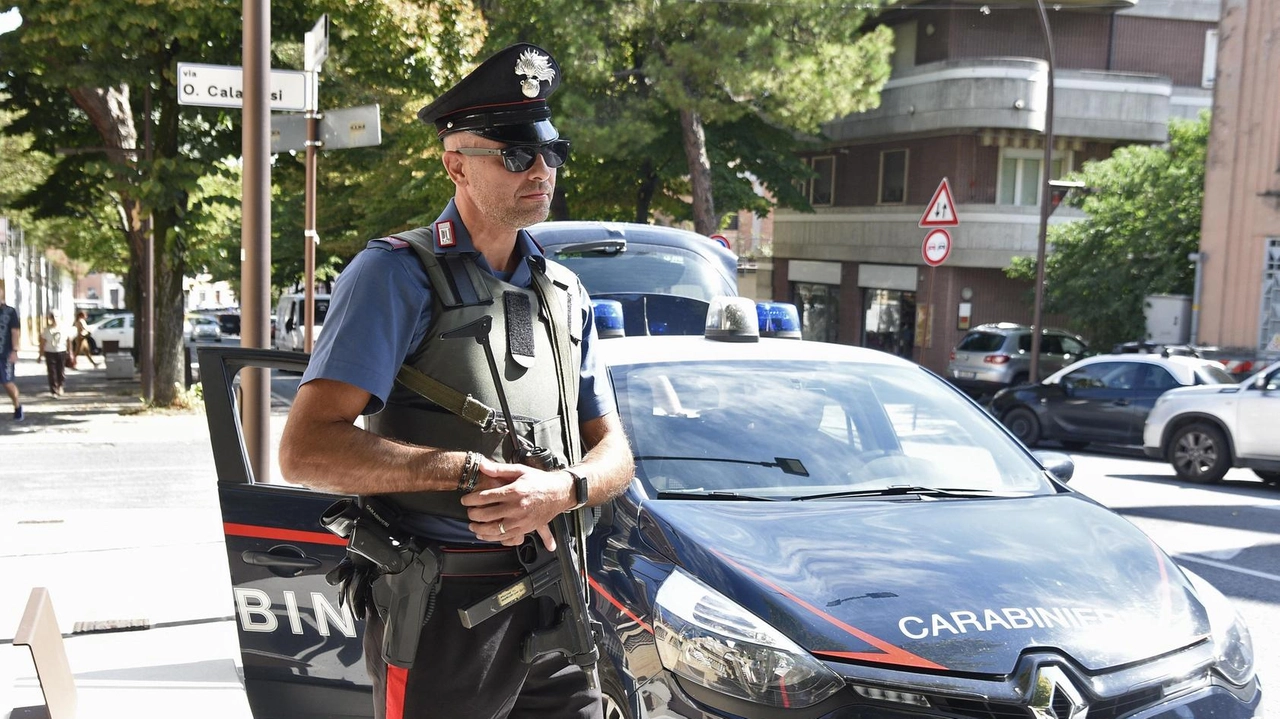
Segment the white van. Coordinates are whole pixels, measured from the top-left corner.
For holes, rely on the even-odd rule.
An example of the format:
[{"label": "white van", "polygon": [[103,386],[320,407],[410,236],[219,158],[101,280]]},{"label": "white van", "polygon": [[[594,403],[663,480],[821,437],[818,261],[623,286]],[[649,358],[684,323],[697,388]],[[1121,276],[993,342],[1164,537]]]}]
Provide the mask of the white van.
[{"label": "white van", "polygon": [[[273,341],[273,348],[279,350],[303,352],[304,348],[305,328],[303,323],[304,319],[305,295],[301,293],[287,293],[280,297],[276,310],[276,328]],[[329,307],[330,294],[315,294],[314,299],[314,309],[315,317],[312,332],[313,343],[318,338]]]}]

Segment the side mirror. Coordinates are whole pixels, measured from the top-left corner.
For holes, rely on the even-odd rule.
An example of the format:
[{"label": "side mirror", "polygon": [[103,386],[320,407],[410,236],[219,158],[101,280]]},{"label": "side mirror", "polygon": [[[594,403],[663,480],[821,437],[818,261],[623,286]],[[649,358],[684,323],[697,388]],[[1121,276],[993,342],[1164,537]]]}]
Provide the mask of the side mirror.
[{"label": "side mirror", "polygon": [[1063,483],[1069,482],[1074,473],[1074,463],[1070,456],[1060,452],[1037,451],[1032,454],[1050,474]]},{"label": "side mirror", "polygon": [[292,332],[295,327],[294,319],[290,318],[285,321],[285,332]]}]

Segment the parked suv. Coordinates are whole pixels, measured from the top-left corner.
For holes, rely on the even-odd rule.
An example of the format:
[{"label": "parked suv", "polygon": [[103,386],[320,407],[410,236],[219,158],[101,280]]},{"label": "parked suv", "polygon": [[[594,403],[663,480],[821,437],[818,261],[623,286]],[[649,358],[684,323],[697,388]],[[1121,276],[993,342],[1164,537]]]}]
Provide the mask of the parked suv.
[{"label": "parked suv", "polygon": [[1206,483],[1218,482],[1231,467],[1248,467],[1264,481],[1280,484],[1280,421],[1280,363],[1275,363],[1241,383],[1227,386],[1201,386],[1176,389],[1162,394],[1146,419],[1143,444],[1146,455],[1168,460],[1181,480]]},{"label": "parked suv", "polygon": [[[1004,322],[980,325],[969,331],[951,353],[948,368],[948,376],[952,383],[968,393],[978,396],[989,395],[1001,389],[1026,383],[1029,379],[1032,330],[1029,326]],[[1047,328],[1043,331],[1040,349],[1040,372],[1042,376],[1050,374],[1084,357],[1088,351],[1088,344],[1082,337],[1061,329]]]}]

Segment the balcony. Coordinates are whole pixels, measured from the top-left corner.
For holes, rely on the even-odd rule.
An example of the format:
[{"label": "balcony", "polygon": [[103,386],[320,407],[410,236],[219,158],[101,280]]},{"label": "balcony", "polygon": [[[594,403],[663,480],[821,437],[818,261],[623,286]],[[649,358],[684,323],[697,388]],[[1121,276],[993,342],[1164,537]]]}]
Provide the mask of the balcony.
[{"label": "balcony", "polygon": [[[1047,94],[1047,63],[1041,60],[1020,58],[981,58],[930,63],[891,78],[881,92],[881,107],[823,125],[827,136],[836,142],[869,140],[897,135],[985,129],[1043,132]],[[1055,134],[1071,138],[1140,142],[1161,142],[1166,139],[1173,83],[1160,76],[1095,71],[1059,70],[1055,72]]]}]

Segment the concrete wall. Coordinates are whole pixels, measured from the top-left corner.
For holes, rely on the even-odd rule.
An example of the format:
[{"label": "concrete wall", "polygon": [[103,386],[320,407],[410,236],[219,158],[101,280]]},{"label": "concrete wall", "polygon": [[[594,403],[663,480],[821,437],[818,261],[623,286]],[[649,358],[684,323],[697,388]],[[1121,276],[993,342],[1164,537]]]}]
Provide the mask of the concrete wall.
[{"label": "concrete wall", "polygon": [[1280,4],[1272,0],[1224,0],[1219,36],[1219,52],[1211,132],[1206,173],[1201,248],[1207,257],[1204,267],[1197,340],[1202,343],[1250,349],[1265,347],[1280,327],[1280,256],[1272,256],[1275,266],[1269,284],[1263,286],[1267,275],[1266,259],[1271,239],[1280,239],[1280,71]]}]

